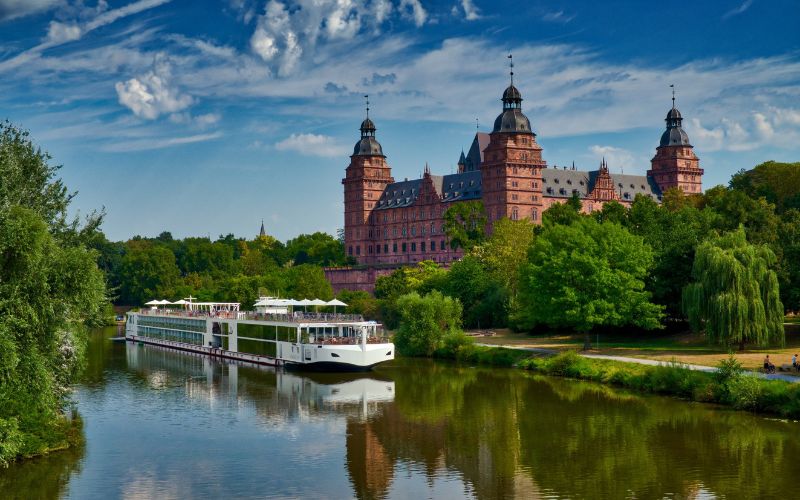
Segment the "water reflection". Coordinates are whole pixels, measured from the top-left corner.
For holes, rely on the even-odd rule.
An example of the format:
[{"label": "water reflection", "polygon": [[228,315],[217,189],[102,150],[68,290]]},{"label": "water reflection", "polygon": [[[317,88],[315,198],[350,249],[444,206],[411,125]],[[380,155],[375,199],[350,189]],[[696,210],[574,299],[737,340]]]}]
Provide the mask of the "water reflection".
[{"label": "water reflection", "polygon": [[636,498],[779,497],[794,490],[793,478],[800,477],[798,424],[657,397],[645,398],[594,384],[548,378],[513,370],[479,369],[413,360],[396,362],[365,375],[305,374],[227,363],[150,346],[112,343],[97,335],[90,347],[90,363],[76,397],[86,428],[86,446],[0,471],[0,496],[14,498],[139,498],[248,497],[359,498]]}]

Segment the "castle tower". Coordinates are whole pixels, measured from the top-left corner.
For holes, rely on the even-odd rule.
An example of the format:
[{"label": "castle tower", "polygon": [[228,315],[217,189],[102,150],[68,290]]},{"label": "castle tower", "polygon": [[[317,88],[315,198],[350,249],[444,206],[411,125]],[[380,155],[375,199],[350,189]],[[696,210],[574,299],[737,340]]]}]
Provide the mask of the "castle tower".
[{"label": "castle tower", "polygon": [[536,135],[532,132],[529,119],[523,114],[521,107],[522,98],[520,93],[513,83],[513,61],[511,67],[511,83],[505,90],[502,97],[503,107],[501,114],[496,118],[490,137],[489,144],[484,151],[484,161],[481,168],[483,199],[489,221],[490,230],[493,221],[506,217],[515,220],[528,218],[537,223],[541,221],[542,199],[541,169],[546,167],[546,162],[542,160],[542,148],[536,143]]},{"label": "castle tower", "polygon": [[666,117],[666,129],[662,136],[655,155],[651,161],[651,169],[646,174],[655,180],[662,192],[667,189],[677,187],[687,194],[697,194],[702,192],[702,176],[704,172],[699,166],[699,160],[694,153],[693,148],[689,141],[688,134],[683,130],[681,113],[675,108],[675,98],[673,90],[673,105]]},{"label": "castle tower", "polygon": [[382,148],[375,137],[376,128],[368,114],[369,108],[367,103],[367,116],[360,126],[361,138],[356,144],[343,180],[345,201],[345,250],[348,256],[354,257],[358,263],[370,263],[374,258],[373,237],[371,226],[371,212],[387,184],[394,182]]}]

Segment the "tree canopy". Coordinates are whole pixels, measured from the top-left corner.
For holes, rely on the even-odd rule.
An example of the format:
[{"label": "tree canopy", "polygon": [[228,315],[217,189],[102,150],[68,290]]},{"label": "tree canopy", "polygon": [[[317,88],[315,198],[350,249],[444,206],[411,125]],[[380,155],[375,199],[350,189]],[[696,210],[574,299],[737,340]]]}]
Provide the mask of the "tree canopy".
[{"label": "tree canopy", "polygon": [[49,164],[50,158],[31,142],[26,133],[5,122],[0,125],[0,464],[5,464],[19,456],[34,455],[67,444],[70,422],[63,416],[70,384],[81,364],[85,347],[84,323],[95,318],[105,301],[105,286],[102,272],[97,268],[96,255],[82,243],[92,237],[102,217],[96,216],[81,227],[76,219],[67,220],[67,209],[73,196],[55,176],[57,169]]},{"label": "tree canopy", "polygon": [[780,301],[777,275],[775,271],[776,257],[766,245],[755,245],[747,242],[744,228],[734,231],[704,242],[697,248],[692,274],[694,281],[686,286],[683,296],[684,309],[694,330],[703,331],[711,342],[726,345],[739,345],[742,350],[746,342],[763,346],[774,344],[782,345],[784,341],[783,316],[783,307]]},{"label": "tree canopy", "polygon": [[663,307],[650,302],[651,294],[645,290],[645,280],[653,264],[653,255],[650,247],[643,242],[642,238],[631,234],[620,225],[612,223],[600,223],[589,217],[579,219],[568,225],[548,225],[535,239],[530,249],[527,264],[522,265],[520,298],[516,319],[519,326],[529,329],[539,325],[555,328],[566,328],[585,333],[598,326],[616,326],[633,325],[646,329],[660,328]]},{"label": "tree canopy", "polygon": [[461,248],[468,251],[485,239],[485,230],[487,219],[483,203],[480,201],[469,201],[453,204],[444,212],[444,230],[450,241],[450,244],[453,249]]}]

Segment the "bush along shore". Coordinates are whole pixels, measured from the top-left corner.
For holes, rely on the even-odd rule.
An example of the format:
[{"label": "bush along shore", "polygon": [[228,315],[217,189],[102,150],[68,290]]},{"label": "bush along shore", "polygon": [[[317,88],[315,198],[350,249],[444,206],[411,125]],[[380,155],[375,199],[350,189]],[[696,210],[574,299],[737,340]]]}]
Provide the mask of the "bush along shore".
[{"label": "bush along shore", "polygon": [[581,357],[576,351],[566,351],[554,356],[533,355],[529,352],[499,347],[478,346],[456,335],[445,339],[444,345],[433,353],[433,357],[477,364],[507,367],[516,367],[548,375],[593,381],[625,388],[639,392],[673,396],[692,401],[721,404],[735,409],[775,415],[788,418],[800,418],[800,384],[777,380],[762,379],[749,372],[745,371],[733,355],[718,364],[719,371],[713,373],[690,370],[678,362],[657,366]]}]

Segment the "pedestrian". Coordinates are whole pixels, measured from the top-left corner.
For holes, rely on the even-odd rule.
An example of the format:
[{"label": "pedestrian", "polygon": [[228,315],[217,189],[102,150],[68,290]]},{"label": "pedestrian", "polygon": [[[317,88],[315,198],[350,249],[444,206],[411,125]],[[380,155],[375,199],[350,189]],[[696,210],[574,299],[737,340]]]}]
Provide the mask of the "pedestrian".
[{"label": "pedestrian", "polygon": [[798,362],[797,361],[798,355],[795,353],[792,357],[792,364],[793,368],[797,371],[800,371],[800,366],[798,366]]}]

